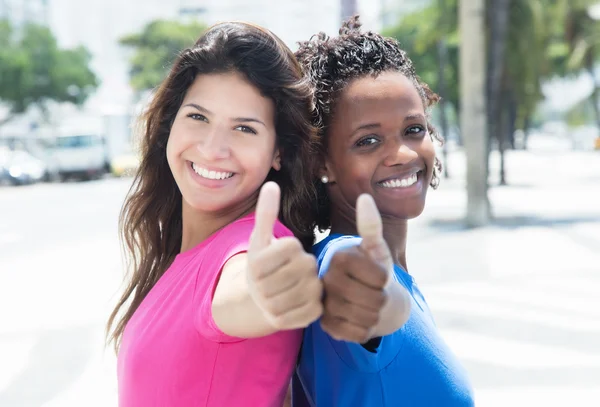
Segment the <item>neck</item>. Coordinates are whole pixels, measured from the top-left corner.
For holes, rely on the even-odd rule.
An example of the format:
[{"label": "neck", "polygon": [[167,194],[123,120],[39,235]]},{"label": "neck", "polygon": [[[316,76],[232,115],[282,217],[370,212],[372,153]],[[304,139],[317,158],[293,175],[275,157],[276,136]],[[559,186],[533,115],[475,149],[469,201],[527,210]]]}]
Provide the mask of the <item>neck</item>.
[{"label": "neck", "polygon": [[[406,251],[407,233],[407,220],[391,219],[382,216],[383,236],[390,250],[394,263],[401,266],[407,271]],[[331,233],[341,234],[358,235],[355,218],[355,209],[350,217],[346,211],[336,210],[331,213]]]},{"label": "neck", "polygon": [[235,208],[231,208],[218,212],[201,212],[189,206],[184,200],[182,204],[182,242],[180,252],[184,252],[193,248],[205,240],[219,230],[238,219],[241,218],[254,211],[256,200],[252,201],[252,203]]}]

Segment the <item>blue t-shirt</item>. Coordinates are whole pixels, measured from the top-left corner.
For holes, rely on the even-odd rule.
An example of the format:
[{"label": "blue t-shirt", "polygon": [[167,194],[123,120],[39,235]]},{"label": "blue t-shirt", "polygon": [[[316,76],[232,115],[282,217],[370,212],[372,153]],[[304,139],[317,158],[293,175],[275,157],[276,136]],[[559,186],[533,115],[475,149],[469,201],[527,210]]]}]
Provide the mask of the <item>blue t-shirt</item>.
[{"label": "blue t-shirt", "polygon": [[[412,305],[410,318],[401,329],[382,338],[374,353],[359,344],[335,340],[323,331],[318,320],[305,329],[300,357],[293,384],[293,396],[294,406],[339,407],[359,406],[364,407],[400,406],[423,407],[439,406],[450,407],[474,406],[472,390],[466,373],[439,334],[425,300],[412,277],[395,264],[395,278],[411,293]],[[360,244],[360,238],[353,236],[330,235],[314,246],[313,250],[318,260],[320,278],[326,273],[333,254],[339,250]]]}]

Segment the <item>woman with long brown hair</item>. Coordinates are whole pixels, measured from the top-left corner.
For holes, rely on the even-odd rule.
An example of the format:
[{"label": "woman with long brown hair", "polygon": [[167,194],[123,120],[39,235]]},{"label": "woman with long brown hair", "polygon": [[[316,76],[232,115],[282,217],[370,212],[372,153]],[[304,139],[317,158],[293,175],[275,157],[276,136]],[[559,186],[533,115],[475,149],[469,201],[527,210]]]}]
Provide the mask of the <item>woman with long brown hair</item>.
[{"label": "woman with long brown hair", "polygon": [[320,316],[322,287],[317,275],[315,258],[304,251],[314,242],[311,224],[314,194],[307,163],[313,129],[310,123],[310,90],[291,51],[272,32],[245,23],[222,23],[209,28],[192,48],[182,51],[143,117],[142,161],[121,213],[120,226],[131,271],[124,293],[110,318],[107,329],[118,350],[119,405],[124,406],[281,406],[300,346],[302,329]]}]

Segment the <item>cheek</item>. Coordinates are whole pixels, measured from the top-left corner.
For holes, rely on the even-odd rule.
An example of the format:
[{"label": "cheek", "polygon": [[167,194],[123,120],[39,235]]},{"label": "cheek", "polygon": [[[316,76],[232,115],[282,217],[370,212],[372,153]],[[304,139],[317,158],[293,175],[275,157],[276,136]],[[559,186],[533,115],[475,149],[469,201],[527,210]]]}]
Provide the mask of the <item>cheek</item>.
[{"label": "cheek", "polygon": [[170,168],[172,168],[173,162],[173,138],[169,135],[166,146],[166,153],[167,161],[169,165]]},{"label": "cheek", "polygon": [[167,160],[169,167],[173,170],[176,165],[178,161],[178,157],[181,153],[181,143],[177,136],[175,132],[172,131],[169,135],[166,144],[166,148],[165,152]]},{"label": "cheek", "polygon": [[420,147],[421,152],[420,153],[423,157],[429,170],[432,171],[436,155],[435,148],[430,136],[424,138],[422,143]]},{"label": "cheek", "polygon": [[346,158],[342,163],[341,161],[337,167],[338,176],[348,187],[355,188],[364,189],[365,185],[369,185],[377,168],[377,162],[366,156],[351,156]]},{"label": "cheek", "polygon": [[246,139],[233,143],[231,146],[237,161],[242,165],[260,172],[267,172],[271,169],[275,152],[274,141],[268,139],[266,140],[258,140]]}]

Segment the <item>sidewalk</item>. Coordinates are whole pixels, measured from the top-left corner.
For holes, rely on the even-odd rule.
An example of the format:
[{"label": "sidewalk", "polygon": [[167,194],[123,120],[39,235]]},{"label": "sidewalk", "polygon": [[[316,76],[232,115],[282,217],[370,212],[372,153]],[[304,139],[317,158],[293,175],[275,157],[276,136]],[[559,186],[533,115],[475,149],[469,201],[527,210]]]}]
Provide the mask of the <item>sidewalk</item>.
[{"label": "sidewalk", "polygon": [[[490,195],[496,220],[488,227],[472,230],[465,229],[460,221],[464,215],[465,195],[462,181],[444,180],[439,190],[430,192],[427,208],[422,216],[410,224],[409,232],[408,265],[424,292],[444,336],[468,369],[476,390],[477,406],[600,406],[600,198],[600,155],[563,155],[560,160],[542,155],[515,154],[508,169],[513,186],[491,188]],[[453,174],[460,174],[460,168],[454,167]]]}]

